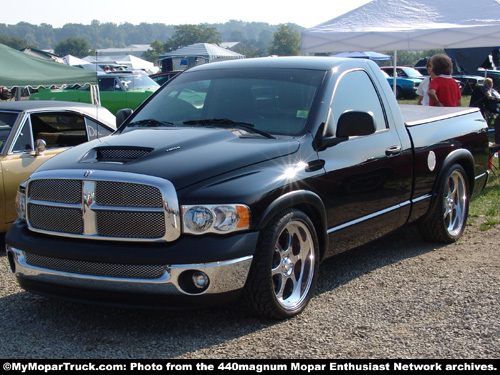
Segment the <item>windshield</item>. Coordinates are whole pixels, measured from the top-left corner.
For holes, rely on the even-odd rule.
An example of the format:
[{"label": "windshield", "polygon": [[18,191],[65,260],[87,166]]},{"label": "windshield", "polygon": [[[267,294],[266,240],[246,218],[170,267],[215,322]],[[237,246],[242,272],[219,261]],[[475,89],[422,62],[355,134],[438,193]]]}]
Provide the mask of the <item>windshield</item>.
[{"label": "windshield", "polygon": [[18,114],[17,113],[5,112],[0,112],[0,152],[4,151],[3,150],[3,147],[7,140],[11,130],[13,127],[18,116]]},{"label": "windshield", "polygon": [[404,68],[404,71],[408,77],[417,78],[425,78],[419,71],[413,68]]},{"label": "windshield", "polygon": [[126,126],[122,131],[146,127],[184,126],[225,127],[242,127],[263,134],[298,135],[303,133],[315,95],[325,73],[324,71],[297,69],[233,69],[219,70],[212,69],[208,70],[187,71],[166,85]]},{"label": "windshield", "polygon": [[98,76],[98,82],[100,91],[121,91],[144,90],[155,90],[159,88],[159,85],[150,78],[149,76],[140,74],[141,75],[131,74],[125,74],[121,75]]}]

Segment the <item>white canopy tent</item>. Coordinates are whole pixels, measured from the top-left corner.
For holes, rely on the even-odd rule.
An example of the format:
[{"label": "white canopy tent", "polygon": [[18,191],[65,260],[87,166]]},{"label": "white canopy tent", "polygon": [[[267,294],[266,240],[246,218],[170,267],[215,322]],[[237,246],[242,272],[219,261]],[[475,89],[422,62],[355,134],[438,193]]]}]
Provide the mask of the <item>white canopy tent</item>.
[{"label": "white canopy tent", "polygon": [[153,63],[150,62],[132,55],[125,55],[121,56],[88,56],[82,59],[91,64],[108,65],[119,65],[126,66],[128,69],[143,70],[147,72],[156,72],[157,70]]},{"label": "white canopy tent", "polygon": [[87,61],[74,56],[69,54],[65,56],[64,55],[63,60],[65,64],[82,68],[89,70],[99,71],[103,71],[102,70],[98,65],[91,63]]},{"label": "white canopy tent", "polygon": [[500,46],[500,4],[498,0],[374,0],[360,7],[331,20],[306,30],[301,33],[301,52],[305,53],[343,51],[355,51],[374,50],[372,51],[439,49],[444,48],[495,47]]},{"label": "white canopy tent", "polygon": [[[159,57],[160,65],[164,65],[167,60],[171,60],[172,70],[181,69],[183,65],[188,68],[198,65],[218,61],[234,59],[242,59],[246,56],[214,44],[206,43],[196,43],[164,54]],[[177,59],[177,64],[172,61]]]},{"label": "white canopy tent", "polygon": [[[336,51],[361,51],[365,50],[380,51],[394,50],[394,66],[397,66],[397,50],[410,50],[483,47],[500,47],[500,4],[498,0],[375,0],[331,20],[301,32],[301,53],[326,53]],[[394,80],[394,91],[396,88],[396,80]]]}]

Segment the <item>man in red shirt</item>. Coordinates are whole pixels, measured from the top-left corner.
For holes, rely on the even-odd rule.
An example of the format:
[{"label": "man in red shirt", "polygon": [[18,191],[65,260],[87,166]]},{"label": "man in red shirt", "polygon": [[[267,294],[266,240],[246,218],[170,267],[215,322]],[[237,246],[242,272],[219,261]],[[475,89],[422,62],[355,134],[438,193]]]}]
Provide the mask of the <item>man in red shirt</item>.
[{"label": "man in red shirt", "polygon": [[454,107],[461,106],[461,94],[460,89],[456,81],[451,76],[453,69],[452,61],[446,54],[436,54],[431,59],[431,66],[436,77],[430,82],[428,94],[430,99],[429,104],[433,106]]}]

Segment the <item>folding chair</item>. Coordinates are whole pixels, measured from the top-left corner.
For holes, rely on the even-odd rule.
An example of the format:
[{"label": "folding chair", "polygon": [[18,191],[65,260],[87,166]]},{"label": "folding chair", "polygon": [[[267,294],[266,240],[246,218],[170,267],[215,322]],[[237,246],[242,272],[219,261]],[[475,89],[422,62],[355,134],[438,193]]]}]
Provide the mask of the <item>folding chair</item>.
[{"label": "folding chair", "polygon": [[490,169],[494,176],[497,177],[500,170],[500,156],[499,159],[499,167],[497,168],[494,164],[494,155],[500,153],[500,146],[496,145],[498,146],[493,147],[489,147],[489,158],[488,169]]},{"label": "folding chair", "polygon": [[484,93],[482,86],[476,84],[473,89],[472,92],[469,107],[477,107],[479,108],[489,127],[493,127],[495,118],[498,114],[497,106],[497,102],[488,98]]}]

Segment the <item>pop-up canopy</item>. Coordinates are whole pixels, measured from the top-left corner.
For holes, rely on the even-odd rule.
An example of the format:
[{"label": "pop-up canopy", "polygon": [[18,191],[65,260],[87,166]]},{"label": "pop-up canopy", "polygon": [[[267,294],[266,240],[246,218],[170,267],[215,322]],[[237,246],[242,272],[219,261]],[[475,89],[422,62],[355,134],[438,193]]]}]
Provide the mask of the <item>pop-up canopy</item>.
[{"label": "pop-up canopy", "polygon": [[25,54],[0,43],[0,85],[7,88],[20,87],[32,87],[36,88],[42,86],[58,86],[78,84],[83,85],[88,84],[97,85],[97,77],[96,72],[91,71],[45,60]]},{"label": "pop-up canopy", "polygon": [[301,32],[301,49],[303,53],[371,50],[376,51],[440,49],[448,48],[495,47],[500,46],[500,3],[496,0],[374,0],[360,7],[331,20]]},{"label": "pop-up canopy", "polygon": [[214,44],[206,43],[196,43],[162,55],[159,57],[160,63],[163,67],[164,62],[168,60],[177,59],[181,60],[180,65],[186,65],[188,68],[202,63],[206,63],[223,60],[232,59],[242,59],[246,56]]}]

